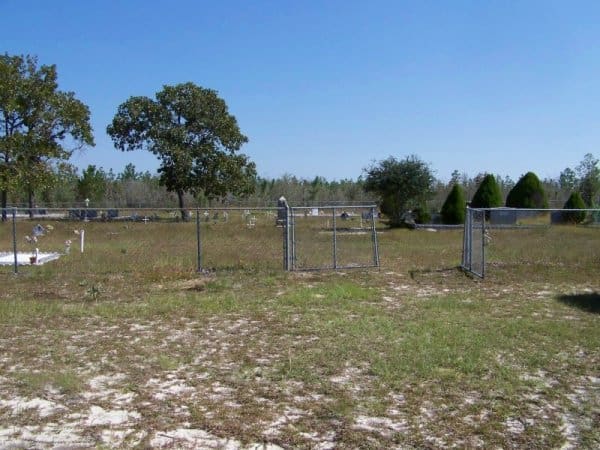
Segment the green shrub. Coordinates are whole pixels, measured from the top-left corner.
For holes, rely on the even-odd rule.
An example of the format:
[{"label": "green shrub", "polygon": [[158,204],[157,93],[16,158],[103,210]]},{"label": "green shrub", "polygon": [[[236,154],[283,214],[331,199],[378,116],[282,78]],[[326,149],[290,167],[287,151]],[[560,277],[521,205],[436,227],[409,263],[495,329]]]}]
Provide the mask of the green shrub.
[{"label": "green shrub", "polygon": [[431,215],[426,206],[422,205],[417,207],[412,211],[414,219],[415,219],[415,223],[420,224],[430,223],[431,219]]},{"label": "green shrub", "polygon": [[507,196],[506,207],[523,208],[547,208],[548,206],[547,196],[539,179],[533,172],[529,172],[522,176]]},{"label": "green shrub", "polygon": [[[574,191],[570,196],[564,205],[562,209],[585,209],[586,207],[585,203],[581,194],[577,191]],[[562,213],[562,217],[564,222],[576,224],[584,221],[586,216],[586,211],[566,211]]]},{"label": "green shrub", "polygon": [[459,184],[455,184],[446,199],[442,207],[441,212],[442,220],[444,224],[460,224],[464,223],[465,217],[465,198],[463,190]]},{"label": "green shrub", "polygon": [[503,204],[503,198],[501,190],[494,176],[488,173],[484,178],[480,184],[469,205],[473,208],[488,208],[501,207]]}]

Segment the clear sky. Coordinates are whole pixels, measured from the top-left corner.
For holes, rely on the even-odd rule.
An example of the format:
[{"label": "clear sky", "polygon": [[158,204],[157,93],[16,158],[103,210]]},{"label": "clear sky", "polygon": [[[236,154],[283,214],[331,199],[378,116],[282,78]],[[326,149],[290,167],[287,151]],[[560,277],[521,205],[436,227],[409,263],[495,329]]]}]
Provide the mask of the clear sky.
[{"label": "clear sky", "polygon": [[133,95],[153,96],[163,85],[190,81],[218,91],[250,140],[242,149],[256,164],[260,176],[277,177],[287,173],[306,179],[319,175],[329,179],[356,178],[374,161],[413,154],[430,164],[438,178],[448,180],[454,168],[471,176],[483,171],[518,177],[531,169],[541,177],[557,177],[565,167],[575,167],[587,152],[600,157],[600,1],[499,1],[489,0],[455,1],[251,0],[190,1],[0,0],[0,53],[37,55],[40,63],[57,65],[61,89],[72,91],[90,107],[97,146],[74,156],[73,162],[81,168],[91,164],[120,171],[131,161],[140,170],[155,172],[158,165],[154,155],[140,151],[124,153],[115,150],[105,130],[120,104]]}]

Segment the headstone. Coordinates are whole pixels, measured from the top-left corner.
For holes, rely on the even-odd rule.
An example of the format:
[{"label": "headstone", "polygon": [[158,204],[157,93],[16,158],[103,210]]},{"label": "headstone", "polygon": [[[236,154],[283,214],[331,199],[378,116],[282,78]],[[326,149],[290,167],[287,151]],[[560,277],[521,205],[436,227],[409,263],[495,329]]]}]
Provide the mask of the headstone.
[{"label": "headstone", "polygon": [[277,215],[276,224],[278,226],[283,226],[286,224],[287,220],[287,212],[288,206],[287,201],[284,196],[282,196],[278,199],[277,203],[278,211]]},{"label": "headstone", "polygon": [[46,231],[42,225],[38,224],[33,228],[32,233],[32,235],[36,237],[44,235]]},{"label": "headstone", "polygon": [[494,225],[515,225],[517,220],[517,211],[510,209],[499,208],[497,209],[491,209],[489,216],[490,223]]},{"label": "headstone", "polygon": [[401,218],[403,224],[408,228],[412,229],[416,228],[416,221],[413,213],[409,209],[409,211],[404,212]]},{"label": "headstone", "polygon": [[562,211],[553,211],[551,214],[551,224],[562,224],[566,222],[565,217]]}]

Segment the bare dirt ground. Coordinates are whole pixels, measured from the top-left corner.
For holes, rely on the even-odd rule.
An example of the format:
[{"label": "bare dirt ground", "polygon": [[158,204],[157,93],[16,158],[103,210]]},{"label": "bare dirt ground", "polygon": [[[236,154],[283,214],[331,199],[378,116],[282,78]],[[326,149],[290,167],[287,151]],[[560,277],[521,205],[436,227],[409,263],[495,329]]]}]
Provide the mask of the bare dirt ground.
[{"label": "bare dirt ground", "polygon": [[[582,448],[597,442],[600,419],[600,371],[600,353],[569,343],[557,350],[549,367],[534,362],[525,366],[518,350],[493,349],[498,367],[506,367],[518,375],[514,390],[490,380],[479,383],[450,368],[436,367],[431,375],[405,375],[406,383],[387,383],[369,358],[369,349],[357,344],[357,356],[341,355],[336,364],[319,366],[313,358],[322,347],[335,356],[335,346],[353,338],[351,332],[328,348],[330,336],[311,324],[293,302],[328,300],[339,281],[311,276],[296,278],[294,287],[274,285],[261,303],[248,308],[231,305],[199,315],[188,313],[189,307],[142,315],[105,312],[97,302],[87,314],[38,313],[29,320],[5,325],[0,337],[0,448],[224,448],[229,449],[330,448],[513,448],[540,445],[558,448]],[[565,292],[597,292],[597,286],[529,285],[502,287],[464,279],[458,274],[406,274],[386,272],[351,278],[350,286],[373,283],[363,306],[408,321],[417,321],[424,309],[445,298],[467,308],[485,302],[489,307],[490,320],[517,318],[526,315],[569,324],[598,323],[598,315],[575,309],[556,309],[556,296]],[[209,289],[204,282],[186,281],[171,285],[178,291],[177,298],[200,307]],[[350,325],[362,314],[352,309],[333,314],[322,308],[328,323],[341,316]],[[514,298],[532,302],[523,310]],[[248,294],[242,291],[236,296],[238,303]],[[235,282],[228,289],[239,291]],[[373,352],[381,351],[372,341]],[[494,377],[493,370],[483,376]]]}]

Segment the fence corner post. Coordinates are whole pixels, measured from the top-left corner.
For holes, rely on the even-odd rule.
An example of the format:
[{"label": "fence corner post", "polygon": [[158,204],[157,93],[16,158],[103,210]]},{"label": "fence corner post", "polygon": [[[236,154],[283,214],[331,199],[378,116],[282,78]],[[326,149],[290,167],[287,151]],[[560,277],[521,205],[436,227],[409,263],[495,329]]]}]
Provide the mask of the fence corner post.
[{"label": "fence corner post", "polygon": [[16,220],[16,212],[17,210],[15,206],[12,210],[12,226],[13,242],[14,264],[14,274],[17,275],[18,273],[18,262],[17,243]]},{"label": "fence corner post", "polygon": [[278,210],[276,224],[283,226],[283,269],[287,271],[291,270],[290,259],[290,208],[288,203],[285,197],[283,195],[278,199],[277,204]]},{"label": "fence corner post", "polygon": [[202,253],[201,239],[200,228],[200,220],[199,207],[197,207],[196,210],[196,227],[197,249],[197,271],[198,273],[202,272],[202,261],[201,257]]}]

